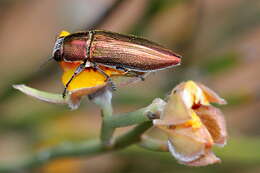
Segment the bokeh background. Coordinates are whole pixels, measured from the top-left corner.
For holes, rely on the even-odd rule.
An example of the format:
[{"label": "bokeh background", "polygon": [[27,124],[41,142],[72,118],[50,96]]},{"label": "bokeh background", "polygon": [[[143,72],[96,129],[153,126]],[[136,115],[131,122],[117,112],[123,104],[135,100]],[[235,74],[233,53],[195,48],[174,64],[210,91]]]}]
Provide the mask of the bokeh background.
[{"label": "bokeh background", "polygon": [[99,133],[100,123],[99,109],[86,99],[77,111],[70,111],[67,107],[48,104],[28,97],[19,92],[12,89],[11,84],[25,83],[33,87],[47,91],[61,93],[63,89],[60,79],[62,73],[58,65],[53,61],[39,70],[39,67],[51,54],[55,38],[60,31],[65,29],[71,32],[96,28],[138,35],[162,44],[183,56],[182,66],[152,74],[144,81],[118,90],[114,95],[113,104],[116,113],[132,111],[145,106],[157,97],[164,98],[177,83],[190,79],[202,82],[216,91],[230,103],[222,108],[226,117],[229,135],[229,142],[225,148],[215,150],[223,162],[219,164],[201,168],[192,168],[177,164],[170,154],[147,151],[134,146],[122,151],[98,156],[82,158],[63,158],[32,170],[31,172],[54,173],[85,173],[89,172],[102,173],[129,173],[147,172],[151,173],[186,172],[230,172],[253,173],[260,172],[260,117],[259,113],[260,103],[260,58],[260,0],[72,0],[0,0],[0,72],[1,76],[0,89],[0,165],[10,164],[14,165],[36,151],[70,141],[81,141],[97,137]]}]

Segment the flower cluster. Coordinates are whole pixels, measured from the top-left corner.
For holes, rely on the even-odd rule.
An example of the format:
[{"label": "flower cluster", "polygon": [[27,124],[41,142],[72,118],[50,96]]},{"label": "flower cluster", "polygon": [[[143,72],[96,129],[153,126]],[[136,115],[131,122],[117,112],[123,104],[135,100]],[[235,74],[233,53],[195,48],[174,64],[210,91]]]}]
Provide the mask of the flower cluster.
[{"label": "flower cluster", "polygon": [[211,150],[213,145],[223,146],[226,144],[227,136],[224,117],[219,109],[209,104],[211,103],[226,104],[225,100],[221,98],[214,92],[202,84],[196,83],[192,81],[184,82],[175,87],[169,97],[162,116],[160,120],[154,120],[153,124],[167,134],[168,138],[168,148],[172,155],[182,164],[193,166],[202,166],[215,163],[220,162],[220,159],[216,157]]}]

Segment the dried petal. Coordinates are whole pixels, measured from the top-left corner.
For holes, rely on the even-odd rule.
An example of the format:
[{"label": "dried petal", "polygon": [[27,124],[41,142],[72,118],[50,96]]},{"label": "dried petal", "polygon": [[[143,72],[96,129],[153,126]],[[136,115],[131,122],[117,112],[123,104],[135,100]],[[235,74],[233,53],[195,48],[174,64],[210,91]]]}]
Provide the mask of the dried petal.
[{"label": "dried petal", "polygon": [[199,158],[203,155],[204,155],[207,149],[211,148],[211,147],[213,143],[212,139],[210,135],[204,126],[203,127],[198,129],[188,128],[182,128],[176,127],[172,129],[164,129],[165,133],[166,131],[168,135],[168,144],[169,150],[171,153],[177,160],[185,162],[190,162],[195,160]]},{"label": "dried petal", "polygon": [[200,83],[197,83],[197,84],[203,91],[209,102],[214,103],[223,104],[227,104],[227,102],[216,93],[212,90],[204,85]]},{"label": "dried petal", "polygon": [[218,146],[223,146],[226,144],[227,136],[226,125],[224,117],[222,113],[219,109],[212,106],[202,106],[195,110],[195,111],[200,118],[202,122],[206,127],[210,133],[214,141],[214,143],[220,145]]},{"label": "dried petal", "polygon": [[172,92],[168,98],[168,102],[165,108],[163,116],[163,121],[164,119],[165,123],[172,124],[179,124],[183,123],[192,119],[193,109],[195,107],[202,105],[209,105],[209,102],[204,94],[202,89],[196,85],[196,83],[192,81],[190,81],[183,83],[179,84],[176,88],[174,88]]},{"label": "dried petal", "polygon": [[95,87],[83,88],[74,90],[69,93],[69,101],[68,103],[70,108],[74,110],[75,109],[77,109],[80,104],[80,102],[83,96],[84,96],[97,92],[97,91],[102,89],[106,87],[106,83],[102,84],[104,85],[98,85]]},{"label": "dried petal", "polygon": [[172,125],[180,124],[192,119],[191,113],[192,113],[190,109],[187,109],[184,103],[182,98],[180,97],[179,93],[174,93],[174,92],[168,97],[168,101],[166,105],[164,110],[163,117],[162,117],[165,124],[174,124]]},{"label": "dried petal", "polygon": [[179,162],[179,163],[190,166],[206,166],[210,164],[220,163],[222,161],[217,157],[216,157],[214,153],[210,151],[205,154],[205,155],[198,159],[194,161],[188,162]]},{"label": "dried petal", "polygon": [[172,155],[182,164],[193,166],[202,166],[215,163],[220,161],[211,151],[212,145],[217,144],[223,146],[226,142],[227,135],[224,118],[220,110],[210,105],[210,102],[225,103],[224,99],[222,99],[215,93],[203,85],[198,85],[192,81],[188,81],[177,86],[173,90],[164,109],[162,120],[153,120],[154,125],[167,133],[168,139],[168,148]]},{"label": "dried petal", "polygon": [[60,104],[68,104],[71,109],[75,109],[79,107],[80,101],[83,96],[91,94],[96,92],[106,87],[106,84],[102,85],[99,85],[95,87],[83,88],[69,92],[69,93],[65,99],[63,98],[61,94],[56,94],[42,91],[29,87],[25,85],[13,85],[14,88],[19,90],[27,95],[31,96],[40,100],[43,101],[51,103]]},{"label": "dried petal", "polygon": [[46,102],[58,104],[67,104],[68,99],[63,99],[61,94],[57,94],[41,91],[27,86],[22,84],[19,85],[13,85],[13,89],[14,88],[18,90],[19,90],[25,94]]}]

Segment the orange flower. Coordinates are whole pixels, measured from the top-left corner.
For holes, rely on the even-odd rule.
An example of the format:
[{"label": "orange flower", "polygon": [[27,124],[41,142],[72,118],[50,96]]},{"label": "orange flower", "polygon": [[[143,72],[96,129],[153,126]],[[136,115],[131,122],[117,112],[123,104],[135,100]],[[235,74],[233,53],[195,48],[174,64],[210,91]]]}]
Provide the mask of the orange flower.
[{"label": "orange flower", "polygon": [[[70,107],[75,110],[78,106],[82,97],[86,95],[92,94],[106,87],[107,85],[106,77],[96,70],[90,67],[91,68],[87,68],[79,74],[72,80],[67,89],[68,89],[69,93],[69,101]],[[60,61],[61,68],[63,69],[62,82],[64,86],[65,86],[72,76],[77,68],[80,64],[80,62],[66,62],[62,61],[61,63]],[[114,69],[102,66],[98,66],[110,77],[115,76],[121,76],[125,73]]]},{"label": "orange flower", "polygon": [[226,104],[225,100],[221,98],[214,92],[202,84],[196,83],[192,81],[188,81],[180,84],[174,89],[169,97],[161,120],[154,120],[154,125],[164,131],[168,136],[168,148],[171,153],[180,163],[193,166],[202,166],[215,163],[221,161],[211,151],[212,146],[216,144],[220,146],[225,146],[227,135],[224,118],[220,110],[209,104],[211,103]]},{"label": "orange flower", "polygon": [[[83,88],[95,87],[97,86],[106,84],[106,79],[104,75],[97,71],[92,68],[86,68],[86,69],[74,78],[71,82],[68,88],[68,91],[71,91]],[[64,86],[65,86],[68,81],[69,81],[71,77],[74,73],[76,69],[80,64],[79,62],[75,63],[67,62],[62,61],[64,62],[60,62],[60,64],[64,72],[62,76],[62,82]],[[125,73],[114,69],[102,66],[99,67],[109,76],[118,75],[122,75]]]}]

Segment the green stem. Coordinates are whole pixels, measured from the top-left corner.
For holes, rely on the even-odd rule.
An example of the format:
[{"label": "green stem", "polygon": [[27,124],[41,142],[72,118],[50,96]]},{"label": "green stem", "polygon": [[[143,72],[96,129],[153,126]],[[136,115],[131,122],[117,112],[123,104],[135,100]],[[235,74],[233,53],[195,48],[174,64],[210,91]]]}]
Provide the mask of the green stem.
[{"label": "green stem", "polygon": [[127,132],[123,135],[118,137],[115,142],[113,146],[116,149],[123,148],[135,143],[139,142],[141,139],[142,134],[147,130],[153,125],[151,121],[147,121],[149,122],[145,122],[139,125],[138,125],[131,130]]},{"label": "green stem", "polygon": [[107,146],[110,145],[111,141],[111,139],[113,135],[115,128],[111,126],[110,125],[108,121],[109,117],[112,117],[112,112],[113,112],[111,104],[107,104],[109,105],[104,106],[102,110],[101,109],[102,118],[102,122],[101,133],[100,137],[102,142],[103,142],[103,144]]},{"label": "green stem", "polygon": [[101,140],[103,141],[104,145],[109,146],[111,145],[111,141],[115,128],[123,127],[133,125],[139,124],[150,121],[156,118],[160,118],[160,115],[165,103],[163,100],[159,99],[155,99],[150,105],[144,108],[142,108],[136,111],[119,115],[112,116],[112,111],[108,111],[113,109],[105,106],[102,110],[102,117],[103,117],[101,133]]},{"label": "green stem", "polygon": [[128,132],[116,138],[112,146],[109,148],[103,145],[102,141],[98,140],[89,141],[76,144],[70,143],[63,144],[51,149],[36,153],[35,155],[31,157],[26,161],[16,165],[12,164],[13,165],[0,166],[0,172],[6,173],[11,172],[20,172],[24,171],[25,172],[30,169],[38,167],[52,160],[60,158],[69,157],[75,157],[75,156],[79,157],[95,155],[108,152],[117,150],[125,148],[131,145],[131,144],[139,142],[143,133],[152,126],[152,122],[145,122],[139,125],[134,128]]},{"label": "green stem", "polygon": [[147,108],[143,108],[136,111],[128,113],[112,116],[107,118],[107,122],[108,122],[110,126],[115,128],[124,127],[128,126],[142,123],[147,121],[151,121],[151,120],[146,113]]},{"label": "green stem", "polygon": [[160,117],[160,115],[165,105],[165,102],[161,99],[156,98],[148,107],[142,108],[136,111],[114,116],[107,117],[107,121],[111,127],[116,128],[129,126],[139,124],[145,122],[150,121],[153,119],[159,119]]},{"label": "green stem", "polygon": [[49,149],[39,152],[32,156],[27,160],[23,162],[16,165],[12,164],[13,165],[0,166],[0,172],[6,173],[9,172],[28,172],[25,170],[36,168],[52,160],[59,158],[66,157],[90,155],[98,154],[99,153],[104,152],[104,149],[101,143],[97,140],[93,141],[83,142],[82,143],[76,144],[70,143],[58,145],[57,147]]}]

